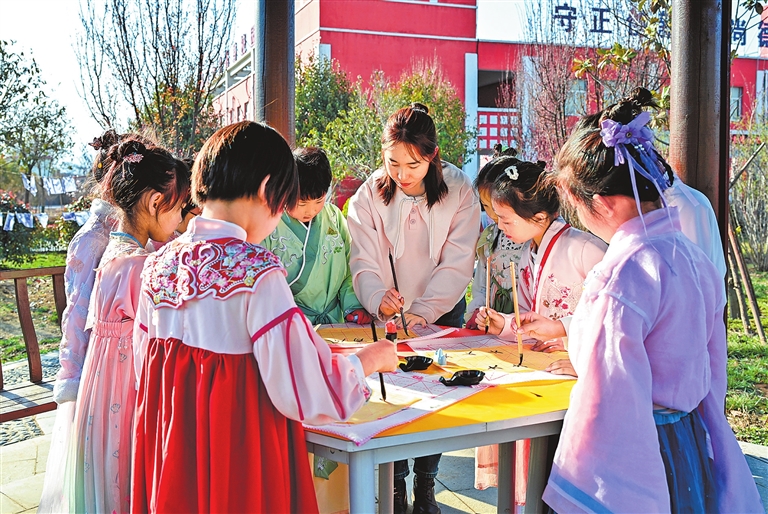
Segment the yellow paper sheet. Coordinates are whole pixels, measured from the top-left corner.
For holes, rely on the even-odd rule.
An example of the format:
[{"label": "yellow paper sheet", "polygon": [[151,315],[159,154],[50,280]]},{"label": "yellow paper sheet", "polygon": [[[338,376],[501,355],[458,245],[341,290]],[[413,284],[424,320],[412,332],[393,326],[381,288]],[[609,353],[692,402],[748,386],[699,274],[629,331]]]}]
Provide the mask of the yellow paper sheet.
[{"label": "yellow paper sheet", "polygon": [[564,410],[568,408],[570,392],[576,381],[567,380],[560,382],[555,381],[537,382],[500,386],[485,389],[479,393],[436,412],[418,419],[410,423],[389,429],[375,436],[381,437],[406,434],[469,425],[482,422],[491,422]]},{"label": "yellow paper sheet", "polygon": [[447,364],[440,367],[451,372],[467,369],[486,371],[494,370],[500,372],[513,373],[528,372],[534,370],[543,370],[552,363],[558,360],[568,358],[568,352],[558,352],[548,353],[529,351],[525,351],[522,366],[517,366],[520,357],[515,344],[506,346],[486,347],[477,349],[454,351],[450,350],[445,352],[447,359]]},{"label": "yellow paper sheet", "polygon": [[374,390],[371,397],[367,403],[357,411],[351,418],[346,421],[350,424],[358,424],[377,420],[392,414],[412,405],[422,399],[422,397],[408,395],[407,390],[397,389],[391,387],[387,389],[387,401],[382,400],[380,392],[378,388]]}]

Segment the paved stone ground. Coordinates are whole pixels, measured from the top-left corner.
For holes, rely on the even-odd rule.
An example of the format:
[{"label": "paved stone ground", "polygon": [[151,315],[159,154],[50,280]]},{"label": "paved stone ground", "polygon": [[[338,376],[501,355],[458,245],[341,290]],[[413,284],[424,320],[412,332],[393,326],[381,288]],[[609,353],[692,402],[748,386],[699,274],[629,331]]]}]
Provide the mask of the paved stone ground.
[{"label": "paved stone ground", "polygon": [[[16,443],[35,437],[42,436],[43,432],[31,417],[0,423],[0,446]],[[8,386],[29,380],[29,370],[27,361],[25,359],[3,365],[3,376],[4,384]],[[58,350],[41,356],[43,375],[44,379],[53,378],[60,368]],[[5,512],[1,508],[0,512]]]},{"label": "paved stone ground", "polygon": [[51,438],[50,434],[53,427],[56,411],[52,411],[26,419],[33,423],[43,435],[0,447],[0,512],[7,514],[28,513],[36,512],[42,492],[43,483]]},{"label": "paved stone ground", "polygon": [[[54,411],[30,418],[45,435],[0,447],[0,512],[9,514],[34,513],[41,495],[50,439],[55,416]],[[436,497],[444,514],[472,513],[481,514],[496,514],[496,488],[491,488],[481,492],[473,489],[474,469],[474,449],[468,449],[444,454],[440,464],[440,470],[436,486]],[[768,511],[768,448],[747,443],[740,443],[752,471],[763,501],[764,506]],[[409,489],[411,481],[409,476]]]}]

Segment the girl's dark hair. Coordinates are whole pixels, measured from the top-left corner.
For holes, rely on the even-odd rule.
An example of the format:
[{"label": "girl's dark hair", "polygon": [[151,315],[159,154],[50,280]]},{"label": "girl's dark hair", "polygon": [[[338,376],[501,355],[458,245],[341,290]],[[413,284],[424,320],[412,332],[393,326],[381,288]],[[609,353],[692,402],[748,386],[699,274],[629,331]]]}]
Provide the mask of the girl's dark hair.
[{"label": "girl's dark hair", "polygon": [[[428,208],[441,201],[448,193],[448,188],[443,178],[442,170],[443,164],[440,158],[439,148],[437,142],[437,132],[434,122],[428,113],[428,108],[421,103],[413,103],[410,107],[401,108],[389,117],[385,126],[382,137],[382,149],[384,150],[396,144],[404,143],[412,157],[420,159],[429,158],[429,169],[424,179],[424,183]],[[385,172],[377,181],[380,196],[386,206],[390,203],[395,194],[397,186],[394,180]]]},{"label": "girl's dark hair", "polygon": [[146,191],[153,190],[162,193],[162,199],[158,207],[159,212],[169,211],[184,200],[189,190],[189,179],[183,163],[177,160],[165,149],[157,146],[147,145],[137,139],[129,138],[111,147],[108,155],[111,165],[103,180],[105,199],[119,208],[130,217],[135,206]]},{"label": "girl's dark hair", "polygon": [[96,137],[88,144],[98,152],[94,160],[91,171],[94,179],[97,183],[101,183],[109,168],[108,154],[111,147],[119,142],[121,137],[114,129],[109,129],[100,136]]},{"label": "girl's dark hair", "polygon": [[296,205],[299,194],[299,183],[295,160],[287,142],[277,131],[265,124],[243,121],[228,125],[218,130],[205,142],[196,159],[192,173],[192,198],[200,206],[207,200],[232,200],[256,196],[263,181],[268,177],[265,192],[265,200],[273,216],[286,208],[291,209]]},{"label": "girl's dark hair", "polygon": [[509,146],[506,150],[502,150],[502,145],[497,143],[494,147],[493,159],[484,165],[479,172],[473,183],[475,189],[478,191],[492,188],[494,183],[498,177],[503,171],[502,167],[493,165],[495,161],[502,156],[513,157],[517,155],[517,150]]},{"label": "girl's dark hair", "polygon": [[327,193],[332,180],[331,166],[326,154],[322,149],[315,147],[298,148],[294,152],[300,184],[300,200],[315,200],[324,197]]},{"label": "girl's dark hair", "polygon": [[[194,160],[190,158],[184,158],[177,161],[178,167],[177,169],[183,170],[186,176],[189,183],[191,183],[191,170]],[[192,200],[191,193],[191,188],[185,197],[184,201],[182,205],[182,219],[191,211],[197,206]]]},{"label": "girl's dark hair", "polygon": [[[592,200],[594,195],[608,196],[621,195],[634,198],[633,188],[628,165],[625,161],[617,166],[614,163],[616,149],[605,145],[602,138],[600,122],[609,119],[625,125],[629,123],[642,112],[644,107],[658,107],[650,92],[644,88],[636,88],[629,96],[598,113],[583,117],[577,124],[573,132],[561,149],[556,159],[556,169],[551,178],[559,187],[592,211]],[[635,170],[634,174],[640,202],[659,200],[659,194],[655,185]],[[661,168],[665,171],[671,184],[674,174],[670,166],[656,150],[652,148],[652,152]],[[642,162],[638,151],[630,144],[623,146],[637,162]]]},{"label": "girl's dark hair", "polygon": [[487,174],[496,176],[491,195],[493,200],[511,207],[517,215],[524,219],[532,220],[537,213],[544,212],[551,216],[559,212],[560,204],[556,188],[546,180],[546,175],[545,171],[546,163],[542,161],[532,162],[522,161],[510,156],[502,156],[488,163],[484,168],[489,167]]}]

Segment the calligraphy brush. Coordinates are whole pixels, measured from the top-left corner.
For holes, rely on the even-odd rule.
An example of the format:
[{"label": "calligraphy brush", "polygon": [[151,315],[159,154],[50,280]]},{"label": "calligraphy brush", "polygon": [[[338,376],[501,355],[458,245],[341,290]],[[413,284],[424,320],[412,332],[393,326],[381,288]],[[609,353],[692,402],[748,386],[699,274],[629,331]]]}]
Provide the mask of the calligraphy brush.
[{"label": "calligraphy brush", "polygon": [[[389,260],[393,277],[394,285],[399,294],[399,289],[395,269],[394,263],[391,251],[389,251]],[[401,306],[400,311],[404,332],[406,336],[410,335],[408,332],[406,320],[404,314],[404,310]]]},{"label": "calligraphy brush", "polygon": [[[386,401],[386,392],[384,379],[383,374],[379,371],[380,384],[381,390],[382,400]],[[371,327],[373,339],[373,342],[379,341],[376,330],[375,320],[372,316],[371,323]]]},{"label": "calligraphy brush", "polygon": [[487,258],[486,267],[486,288],[485,295],[486,317],[485,334],[489,333],[488,332],[490,322],[490,318],[488,314],[488,309],[490,308],[491,270],[491,255],[490,251]]},{"label": "calligraphy brush", "polygon": [[[514,261],[510,261],[510,267],[512,282],[512,289],[516,323],[519,331],[520,325],[520,321],[518,297],[516,282],[516,269]],[[522,365],[523,358],[522,335],[516,331],[519,355],[520,359],[519,360],[518,367]]]}]

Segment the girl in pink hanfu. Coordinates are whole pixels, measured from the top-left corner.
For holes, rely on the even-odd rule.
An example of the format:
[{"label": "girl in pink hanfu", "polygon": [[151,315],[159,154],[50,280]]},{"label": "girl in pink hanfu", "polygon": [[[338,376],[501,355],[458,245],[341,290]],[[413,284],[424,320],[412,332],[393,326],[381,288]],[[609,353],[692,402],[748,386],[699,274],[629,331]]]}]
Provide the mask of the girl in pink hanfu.
[{"label": "girl in pink hanfu", "polygon": [[[75,410],[75,403],[90,333],[86,328],[86,320],[97,267],[109,240],[109,233],[116,225],[117,221],[113,214],[113,207],[99,198],[94,198],[91,205],[89,218],[72,239],[68,247],[66,269],[64,276],[67,304],[62,316],[62,335],[59,351],[60,368],[54,383],[53,397],[58,405],[51,441],[43,491],[38,512],[62,512],[68,509],[68,499],[64,496],[62,488],[66,457]],[[109,130],[89,144],[98,152],[92,167],[92,176],[99,185],[109,168],[108,149],[121,138],[114,130]]]},{"label": "girl in pink hanfu", "polygon": [[290,147],[275,130],[259,123],[241,122],[220,129],[205,143],[192,170],[193,195],[203,214],[191,220],[188,230],[146,261],[135,327],[135,366],[139,380],[131,508],[133,512],[317,512],[317,507],[302,423],[320,424],[349,418],[371,396],[364,377],[372,372],[393,370],[398,363],[394,345],[387,341],[375,342],[351,356],[332,355],[327,343],[321,339],[293,300],[284,269],[274,255],[257,244],[274,230],[284,209],[293,209],[298,200],[298,175]]},{"label": "girl in pink hanfu", "polygon": [[69,510],[75,512],[127,512],[130,505],[130,466],[136,386],[132,360],[132,339],[133,323],[140,285],[140,274],[147,255],[146,245],[149,239],[166,240],[180,221],[181,203],[188,188],[188,178],[175,169],[176,162],[168,152],[158,147],[148,146],[134,139],[127,139],[112,148],[110,156],[112,163],[104,182],[104,197],[116,207],[116,214],[119,220],[117,230],[111,234],[97,271],[86,327],[92,331],[80,383],[64,480],[64,490],[70,492]]},{"label": "girl in pink hanfu", "polygon": [[[632,97],[604,110],[600,119],[601,128],[582,126],[573,133],[558,155],[558,169],[554,177],[563,196],[573,204],[582,223],[610,244],[604,259],[591,272],[570,326],[569,351],[577,375],[544,499],[556,512],[764,512],[756,485],[723,411],[726,388],[726,335],[723,317],[725,302],[721,275],[707,256],[682,234],[676,208],[662,208],[663,194],[672,177],[671,169],[652,146],[653,134],[646,126],[651,116],[641,108],[653,104],[649,91],[637,88]],[[681,316],[680,305],[688,307]]]},{"label": "girl in pink hanfu", "polygon": [[[545,182],[544,163],[522,161],[510,156],[505,156],[491,162],[500,171],[491,195],[493,208],[499,219],[498,224],[510,240],[519,243],[528,242],[521,255],[518,288],[520,313],[533,311],[542,316],[553,320],[571,316],[579,300],[583,283],[589,271],[602,259],[606,249],[605,243],[596,237],[572,227],[559,216],[560,204],[556,189]],[[497,485],[498,463],[498,446],[479,448],[476,454],[476,488],[481,489]],[[498,334],[507,339],[515,340],[514,315],[502,314],[492,309],[481,308],[477,315],[478,328],[484,329],[490,319],[489,333]],[[515,503],[524,505],[530,441],[517,441],[515,455]],[[546,369],[555,374],[574,374],[568,359],[560,359]],[[539,351],[565,348],[562,340],[541,340],[531,349]]]}]

